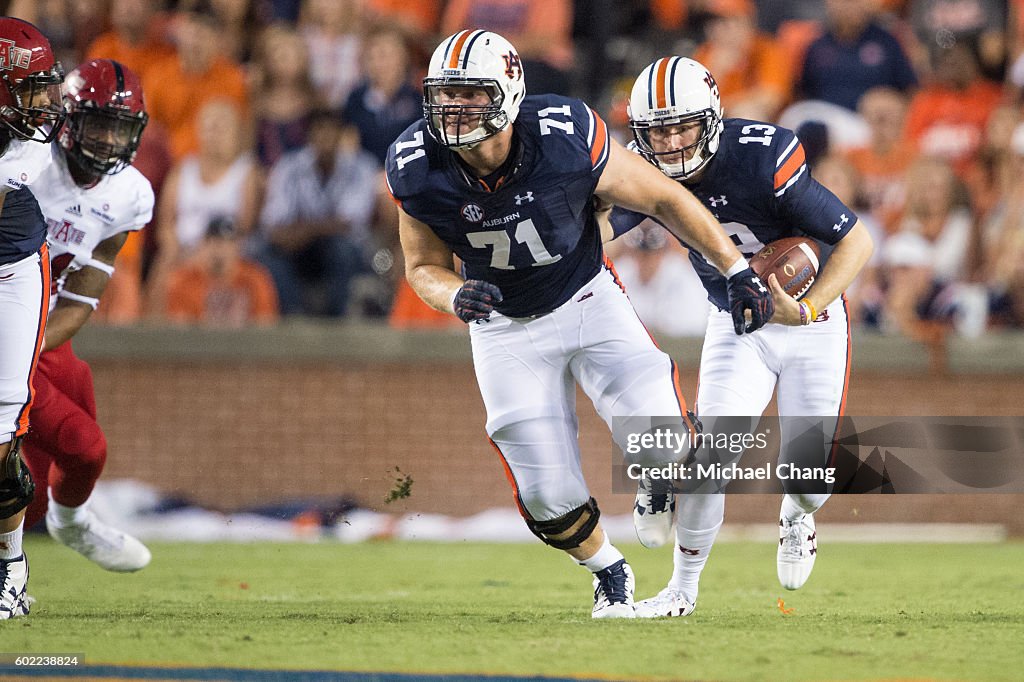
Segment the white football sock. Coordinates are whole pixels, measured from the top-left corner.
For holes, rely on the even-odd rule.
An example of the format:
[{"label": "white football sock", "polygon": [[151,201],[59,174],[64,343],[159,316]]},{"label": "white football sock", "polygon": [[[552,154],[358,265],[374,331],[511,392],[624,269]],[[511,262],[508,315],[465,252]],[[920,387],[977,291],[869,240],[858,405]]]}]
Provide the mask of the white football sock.
[{"label": "white football sock", "polygon": [[59,503],[54,500],[51,489],[47,490],[49,501],[47,514],[53,524],[61,527],[65,527],[83,524],[88,515],[87,510],[88,501],[80,506],[74,507],[66,506]]},{"label": "white football sock", "polygon": [[16,529],[5,533],[0,533],[0,559],[7,560],[15,559],[21,557],[23,553],[22,546],[22,542],[24,521],[23,519]]},{"label": "white football sock", "polygon": [[700,576],[706,564],[713,544],[722,524],[720,522],[712,528],[701,530],[692,530],[676,525],[676,545],[673,551],[673,575],[669,582],[669,587],[680,590],[686,599],[692,604],[696,603],[699,587]]},{"label": "white football sock", "polygon": [[625,558],[618,549],[613,546],[606,534],[604,542],[599,550],[587,560],[577,562],[581,565],[589,569],[591,572],[596,573],[610,566],[620,560]]}]

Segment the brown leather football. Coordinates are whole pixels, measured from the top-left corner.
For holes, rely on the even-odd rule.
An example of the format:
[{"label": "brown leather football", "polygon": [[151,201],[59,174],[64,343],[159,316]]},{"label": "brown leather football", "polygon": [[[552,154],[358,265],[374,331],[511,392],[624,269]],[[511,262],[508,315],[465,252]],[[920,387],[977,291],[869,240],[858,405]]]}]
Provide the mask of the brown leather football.
[{"label": "brown leather football", "polygon": [[769,274],[775,274],[779,283],[786,292],[797,299],[804,295],[814,282],[818,269],[820,252],[817,243],[810,239],[802,237],[791,237],[775,241],[767,245],[750,259],[750,264],[755,273],[767,284]]}]

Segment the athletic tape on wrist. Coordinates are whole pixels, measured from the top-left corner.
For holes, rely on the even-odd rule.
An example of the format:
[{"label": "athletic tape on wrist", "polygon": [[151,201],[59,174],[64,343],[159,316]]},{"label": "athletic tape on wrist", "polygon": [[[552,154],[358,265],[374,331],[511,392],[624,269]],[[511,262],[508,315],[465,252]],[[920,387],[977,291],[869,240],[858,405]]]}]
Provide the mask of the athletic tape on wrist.
[{"label": "athletic tape on wrist", "polygon": [[745,270],[749,267],[749,262],[744,258],[742,257],[730,266],[724,274],[727,279]]}]

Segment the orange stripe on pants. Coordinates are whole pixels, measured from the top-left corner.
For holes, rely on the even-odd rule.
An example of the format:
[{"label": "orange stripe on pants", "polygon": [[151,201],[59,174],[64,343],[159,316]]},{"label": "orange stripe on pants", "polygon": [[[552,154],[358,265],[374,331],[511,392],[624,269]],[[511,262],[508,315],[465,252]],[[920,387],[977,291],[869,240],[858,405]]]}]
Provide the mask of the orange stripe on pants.
[{"label": "orange stripe on pants", "polygon": [[22,436],[27,432],[29,425],[29,415],[35,395],[35,390],[33,386],[33,380],[44,343],[45,329],[49,309],[50,291],[50,260],[47,246],[45,241],[40,250],[40,269],[42,281],[41,285],[42,293],[40,301],[40,315],[37,327],[36,340],[29,375],[27,379],[29,392],[29,398],[19,414],[15,436]]}]

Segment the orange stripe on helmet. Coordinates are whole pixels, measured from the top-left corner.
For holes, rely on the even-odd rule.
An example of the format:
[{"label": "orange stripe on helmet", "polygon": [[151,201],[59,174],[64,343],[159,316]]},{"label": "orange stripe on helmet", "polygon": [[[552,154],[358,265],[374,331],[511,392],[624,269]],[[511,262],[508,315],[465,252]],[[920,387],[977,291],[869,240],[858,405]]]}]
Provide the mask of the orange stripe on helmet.
[{"label": "orange stripe on helmet", "polygon": [[452,69],[458,68],[458,64],[460,55],[465,43],[472,32],[471,30],[464,30],[458,37],[449,57],[449,62],[447,68]]},{"label": "orange stripe on helmet", "polygon": [[667,106],[667,92],[666,81],[669,59],[663,58],[659,60],[657,68],[656,92],[657,94],[657,108],[662,109]]}]

